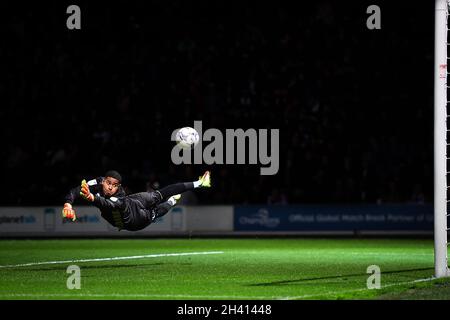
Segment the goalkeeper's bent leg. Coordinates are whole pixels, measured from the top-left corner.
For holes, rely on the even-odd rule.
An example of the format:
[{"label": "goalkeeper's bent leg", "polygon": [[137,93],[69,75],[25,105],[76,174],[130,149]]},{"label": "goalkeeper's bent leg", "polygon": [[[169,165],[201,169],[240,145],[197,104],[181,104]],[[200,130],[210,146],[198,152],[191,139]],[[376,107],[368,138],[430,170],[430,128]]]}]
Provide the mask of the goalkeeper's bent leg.
[{"label": "goalkeeper's bent leg", "polygon": [[167,199],[171,197],[195,188],[193,182],[188,182],[186,183],[179,183],[170,185],[159,190],[148,192],[142,192],[130,195],[127,197],[138,200],[145,208],[150,209],[155,206],[163,202]]},{"label": "goalkeeper's bent leg", "polygon": [[163,216],[174,206],[175,206],[181,197],[181,195],[179,194],[169,198],[167,201],[156,206],[152,211],[152,221],[153,221],[158,218]]},{"label": "goalkeeper's bent leg", "polygon": [[155,220],[155,219],[163,216],[172,208],[172,204],[167,201],[165,202],[160,204],[154,209],[153,214],[154,212],[153,220]]}]

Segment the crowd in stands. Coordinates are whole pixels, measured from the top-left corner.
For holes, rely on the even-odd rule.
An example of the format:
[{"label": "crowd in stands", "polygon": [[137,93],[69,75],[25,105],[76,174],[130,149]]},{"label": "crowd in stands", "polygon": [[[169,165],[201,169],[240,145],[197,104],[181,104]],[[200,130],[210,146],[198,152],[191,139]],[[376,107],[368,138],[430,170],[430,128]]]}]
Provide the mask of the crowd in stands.
[{"label": "crowd in stands", "polygon": [[[64,7],[61,20],[54,17],[59,6],[39,17],[33,8],[12,12],[1,32],[6,45],[0,46],[2,78],[0,82],[2,155],[0,161],[3,170],[0,205],[36,205],[61,204],[65,193],[84,178],[91,179],[113,168],[122,174],[127,192],[138,192],[157,188],[174,182],[195,180],[206,169],[212,170],[213,188],[187,194],[185,204],[240,204],[363,203],[424,203],[432,200],[433,156],[433,25],[425,28],[421,15],[413,10],[404,17],[410,24],[398,23],[387,12],[381,30],[368,30],[366,26],[367,15],[363,6],[348,8],[334,1],[315,1],[298,9],[288,4],[219,1],[190,3],[181,1],[154,1],[149,4],[114,5],[98,8],[87,2],[82,7],[82,29],[69,31],[66,27]],[[174,143],[169,139],[173,130],[183,126],[193,126],[195,120],[201,120],[204,128],[280,129],[279,172],[272,176],[260,175],[260,165],[173,165],[170,155]]]}]

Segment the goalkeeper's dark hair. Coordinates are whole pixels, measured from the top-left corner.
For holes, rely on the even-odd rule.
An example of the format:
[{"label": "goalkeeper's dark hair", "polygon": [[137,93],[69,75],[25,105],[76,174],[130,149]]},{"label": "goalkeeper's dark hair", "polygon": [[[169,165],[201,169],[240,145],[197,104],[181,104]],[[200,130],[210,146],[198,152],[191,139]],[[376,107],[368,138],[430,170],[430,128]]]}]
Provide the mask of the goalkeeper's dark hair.
[{"label": "goalkeeper's dark hair", "polygon": [[122,179],[121,175],[116,171],[114,170],[110,170],[105,173],[105,177],[111,177],[118,180],[121,184],[122,183]]}]

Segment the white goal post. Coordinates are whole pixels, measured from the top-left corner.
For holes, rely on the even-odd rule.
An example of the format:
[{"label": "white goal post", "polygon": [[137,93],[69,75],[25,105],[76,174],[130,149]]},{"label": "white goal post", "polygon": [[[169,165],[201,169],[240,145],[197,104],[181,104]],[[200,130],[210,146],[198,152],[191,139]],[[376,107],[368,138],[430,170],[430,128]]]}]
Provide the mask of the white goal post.
[{"label": "white goal post", "polygon": [[435,28],[434,79],[434,242],[435,276],[436,278],[450,276],[447,258],[447,197],[448,190],[447,181],[447,77],[447,39],[448,25],[447,21],[449,10],[448,11],[449,0],[436,0],[435,5]]}]

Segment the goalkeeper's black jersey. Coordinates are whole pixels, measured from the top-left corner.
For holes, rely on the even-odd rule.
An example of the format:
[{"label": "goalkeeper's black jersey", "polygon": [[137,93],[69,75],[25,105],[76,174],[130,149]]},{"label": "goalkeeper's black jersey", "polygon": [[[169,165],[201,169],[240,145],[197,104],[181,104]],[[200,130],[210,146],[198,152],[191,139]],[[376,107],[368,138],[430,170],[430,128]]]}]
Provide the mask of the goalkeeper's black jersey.
[{"label": "goalkeeper's black jersey", "polygon": [[[134,194],[123,197],[115,197],[105,198],[99,195],[95,195],[93,204],[100,209],[103,218],[109,222],[112,225],[116,227],[120,230],[138,231],[146,227],[153,222],[152,213],[153,213],[152,208],[146,208],[143,203],[141,195],[147,193],[140,193],[138,194]],[[151,193],[148,193],[148,197],[152,197]]]}]

